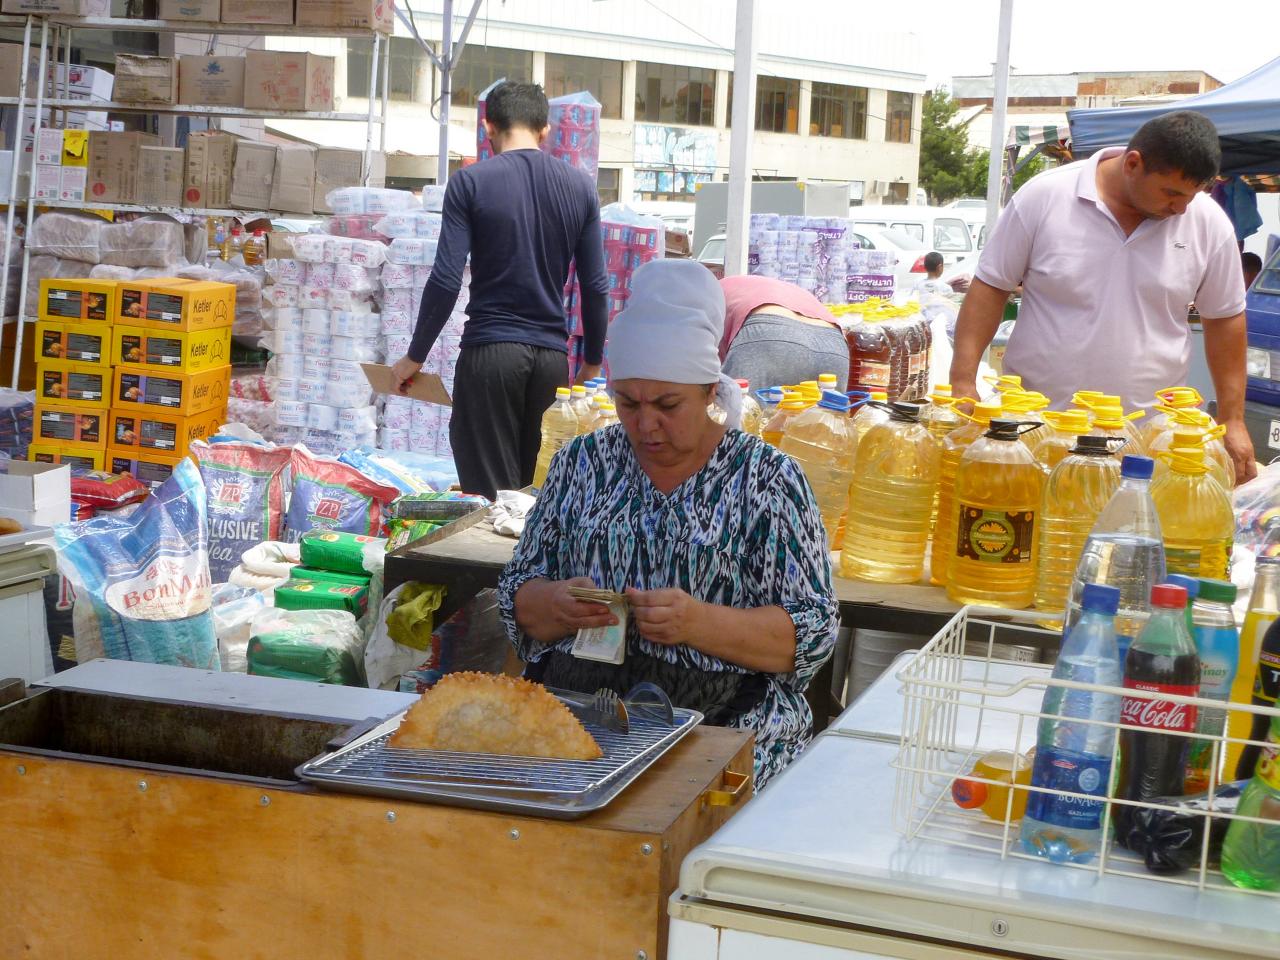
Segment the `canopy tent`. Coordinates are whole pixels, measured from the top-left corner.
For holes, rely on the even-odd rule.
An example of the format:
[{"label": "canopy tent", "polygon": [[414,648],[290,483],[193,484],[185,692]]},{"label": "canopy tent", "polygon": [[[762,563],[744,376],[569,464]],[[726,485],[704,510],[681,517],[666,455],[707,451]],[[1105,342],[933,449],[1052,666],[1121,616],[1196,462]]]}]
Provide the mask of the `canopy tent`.
[{"label": "canopy tent", "polygon": [[1222,176],[1280,173],[1280,57],[1241,78],[1219,88],[1193,97],[1146,107],[1084,109],[1068,111],[1073,153],[1077,158],[1088,156],[1104,147],[1124,145],[1143,123],[1172,111],[1193,110],[1205,115],[1214,123],[1219,133],[1223,153]]}]

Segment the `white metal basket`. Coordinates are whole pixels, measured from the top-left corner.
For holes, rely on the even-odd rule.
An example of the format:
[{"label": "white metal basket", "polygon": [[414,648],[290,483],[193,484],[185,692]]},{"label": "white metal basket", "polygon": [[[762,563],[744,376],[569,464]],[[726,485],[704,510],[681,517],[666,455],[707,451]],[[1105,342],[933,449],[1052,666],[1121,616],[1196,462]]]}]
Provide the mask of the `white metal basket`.
[{"label": "white metal basket", "polygon": [[[1015,791],[1029,791],[1081,799],[1099,798],[1048,788],[1015,786],[1007,795],[1003,820],[992,820],[977,809],[962,809],[953,802],[951,788],[958,778],[1008,788],[1008,784],[972,775],[973,763],[991,750],[1008,750],[1022,755],[1035,746],[1044,692],[1050,686],[1188,704],[1203,709],[1223,709],[1221,702],[1055,680],[1048,665],[1009,662],[992,656],[1000,644],[1035,644],[1055,640],[1055,633],[1039,626],[1044,614],[969,606],[960,610],[936,636],[895,675],[902,684],[904,711],[900,748],[893,765],[897,770],[894,805],[894,826],[910,840],[924,839],[987,852],[1002,858],[1018,857],[1043,863],[1047,871],[1059,866],[1023,851],[1019,839],[1020,821],[1012,818]],[[1280,891],[1243,891],[1228,883],[1209,857],[1209,822],[1205,822],[1198,865],[1178,875],[1148,872],[1141,858],[1113,842],[1109,825],[1117,805],[1172,811],[1175,807],[1109,798],[1104,814],[1101,849],[1092,862],[1065,866],[1204,888],[1220,888],[1280,898]],[[1218,787],[1217,769],[1228,742],[1254,743],[1228,737],[1225,731],[1218,737],[1161,730],[1161,735],[1213,740],[1209,793]],[[1202,816],[1275,825],[1275,821],[1237,815],[1210,808]],[[1231,709],[1276,716],[1279,710],[1233,704]]]}]

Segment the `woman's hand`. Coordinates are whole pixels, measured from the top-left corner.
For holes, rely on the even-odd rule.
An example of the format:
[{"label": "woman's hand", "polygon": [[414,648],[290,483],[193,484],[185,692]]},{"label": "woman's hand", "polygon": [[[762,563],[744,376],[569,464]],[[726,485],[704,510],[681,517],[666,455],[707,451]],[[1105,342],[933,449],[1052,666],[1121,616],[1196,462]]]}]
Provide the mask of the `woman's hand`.
[{"label": "woman's hand", "polygon": [[695,599],[681,589],[674,588],[645,591],[629,588],[626,593],[638,631],[643,638],[662,645],[695,645],[704,634],[703,621],[708,605]]},{"label": "woman's hand", "polygon": [[612,626],[619,621],[604,605],[577,600],[568,592],[571,587],[598,589],[597,585],[588,578],[580,577],[564,581],[530,580],[517,591],[515,605],[517,623],[528,636],[541,643],[548,644],[577,633],[579,629]]}]

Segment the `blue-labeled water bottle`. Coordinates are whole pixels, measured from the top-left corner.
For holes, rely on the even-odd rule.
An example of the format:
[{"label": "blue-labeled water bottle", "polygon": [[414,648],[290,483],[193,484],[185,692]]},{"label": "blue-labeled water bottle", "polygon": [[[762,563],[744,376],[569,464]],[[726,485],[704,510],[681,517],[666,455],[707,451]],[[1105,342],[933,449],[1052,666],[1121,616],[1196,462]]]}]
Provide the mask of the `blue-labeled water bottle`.
[{"label": "blue-labeled water bottle", "polygon": [[[1230,582],[1201,578],[1198,595],[1192,610],[1193,627],[1192,634],[1200,661],[1199,698],[1227,703],[1238,666],[1239,650],[1239,635],[1232,609],[1237,593],[1237,587]],[[1226,718],[1226,710],[1202,709],[1197,713],[1196,732],[1207,738],[1191,740],[1187,760],[1184,790],[1186,794],[1197,794],[1209,789],[1210,773],[1214,765],[1214,739],[1223,735]],[[1225,744],[1220,744],[1218,759],[1218,783],[1222,782],[1222,769],[1225,758]]]},{"label": "blue-labeled water bottle", "polygon": [[[1086,863],[1098,853],[1102,837],[1101,825],[1116,744],[1117,730],[1121,709],[1121,695],[1051,686],[1046,689],[1041,712],[1031,785],[1064,793],[1030,792],[1019,835],[1025,851],[1057,863]],[[1122,678],[1115,627],[1122,591],[1111,585],[1085,583],[1081,593],[1081,615],[1065,637],[1053,674],[1054,679],[1118,688]]]}]

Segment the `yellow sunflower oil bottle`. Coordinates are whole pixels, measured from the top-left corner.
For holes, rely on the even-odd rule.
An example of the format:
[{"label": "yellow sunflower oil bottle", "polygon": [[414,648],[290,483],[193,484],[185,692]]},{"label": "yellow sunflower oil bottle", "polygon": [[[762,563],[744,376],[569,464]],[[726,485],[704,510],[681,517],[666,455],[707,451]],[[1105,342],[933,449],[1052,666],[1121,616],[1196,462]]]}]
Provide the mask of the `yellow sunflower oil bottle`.
[{"label": "yellow sunflower oil bottle", "polygon": [[[1208,413],[1195,408],[1184,408],[1170,411],[1166,415],[1165,428],[1153,438],[1149,446],[1149,456],[1156,457],[1160,453],[1177,446],[1204,446],[1211,474],[1230,492],[1235,487],[1235,466],[1224,444],[1225,427],[1215,423]],[[1159,476],[1168,467],[1157,459],[1155,476]],[[1195,435],[1198,439],[1187,441],[1187,435]]]},{"label": "yellow sunflower oil bottle", "polygon": [[873,391],[869,393],[868,401],[863,403],[852,417],[856,441],[859,442],[873,426],[887,421],[889,415],[884,405],[888,403],[888,394],[884,391]]},{"label": "yellow sunflower oil bottle", "polygon": [[545,481],[552,458],[559,449],[578,435],[579,423],[572,406],[572,395],[570,389],[561,387],[556,389],[556,399],[543,415],[541,429],[541,444],[536,462],[533,483],[534,488],[540,488]]},{"label": "yellow sunflower oil bottle", "polygon": [[797,461],[809,482],[818,505],[829,545],[835,542],[840,519],[847,507],[850,484],[853,477],[855,442],[852,421],[849,417],[849,400],[844,394],[828,390],[818,404],[797,414],[787,422],[779,448]]},{"label": "yellow sunflower oil bottle", "polygon": [[934,438],[940,442],[950,433],[966,421],[956,408],[960,401],[953,396],[951,386],[947,384],[937,384],[928,398],[928,405],[922,409],[921,420]]},{"label": "yellow sunflower oil bottle", "polygon": [[1091,421],[1087,412],[1077,409],[1059,411],[1044,411],[1042,415],[1047,427],[1030,435],[1026,441],[1033,454],[1047,471],[1051,471],[1068,456],[1080,437],[1091,432]]},{"label": "yellow sunflower oil bottle", "polygon": [[1152,482],[1151,493],[1164,537],[1167,572],[1209,579],[1228,580],[1235,524],[1230,495],[1210,473],[1203,446],[1175,447],[1161,454],[1170,469]]},{"label": "yellow sunflower oil bottle", "polygon": [[1094,435],[1121,437],[1128,441],[1117,453],[1117,457],[1128,455],[1147,455],[1147,449],[1141,433],[1134,421],[1144,416],[1143,410],[1126,415],[1118,397],[1103,395],[1102,399],[1091,405]]},{"label": "yellow sunflower oil bottle", "polygon": [[917,404],[901,402],[892,404],[887,421],[872,427],[858,444],[840,563],[840,576],[876,582],[915,583],[922,578],[929,535],[930,513],[940,469],[940,445],[920,420],[921,409]]},{"label": "yellow sunflower oil bottle", "polygon": [[1007,392],[1001,395],[1001,399],[1004,415],[1009,418],[1041,423],[1045,422],[1042,414],[1050,404],[1049,398],[1043,394],[1035,391],[1019,390]]},{"label": "yellow sunflower oil bottle", "polygon": [[759,404],[752,395],[749,381],[742,379],[736,380],[742,392],[742,407],[740,428],[745,432],[755,436],[760,436],[763,428],[763,412]]},{"label": "yellow sunflower oil bottle", "polygon": [[578,422],[577,434],[581,435],[589,432],[590,421],[593,415],[593,410],[586,386],[576,385],[571,388],[571,407]]},{"label": "yellow sunflower oil bottle", "polygon": [[1151,442],[1167,428],[1172,411],[1199,409],[1205,400],[1195,388],[1189,386],[1167,387],[1155,392],[1156,408],[1144,420],[1142,430],[1143,440],[1148,445],[1148,450],[1152,450]]},{"label": "yellow sunflower oil bottle", "polygon": [[798,391],[786,391],[775,412],[762,429],[762,439],[776,448],[780,446],[787,422],[794,416],[806,409],[807,405]]},{"label": "yellow sunflower oil bottle", "polygon": [[939,585],[946,585],[949,561],[955,552],[956,545],[957,519],[954,496],[954,486],[961,458],[970,445],[985,433],[991,421],[1002,416],[999,402],[981,402],[976,404],[966,423],[950,433],[942,442],[939,489],[930,558],[930,582]]},{"label": "yellow sunflower oil bottle", "polygon": [[1038,525],[1038,554],[1034,604],[1036,609],[1054,614],[1065,611],[1077,565],[1086,540],[1097,518],[1121,483],[1121,464],[1114,457],[1108,438],[1079,435],[1069,455],[1054,467],[1047,480]]},{"label": "yellow sunflower oil bottle", "polygon": [[987,431],[963,452],[955,479],[956,541],[947,569],[947,594],[954,602],[1020,609],[1032,605],[1036,586],[1037,522],[1042,506],[1046,474],[1021,438],[1022,433],[1039,425],[993,418]]}]

